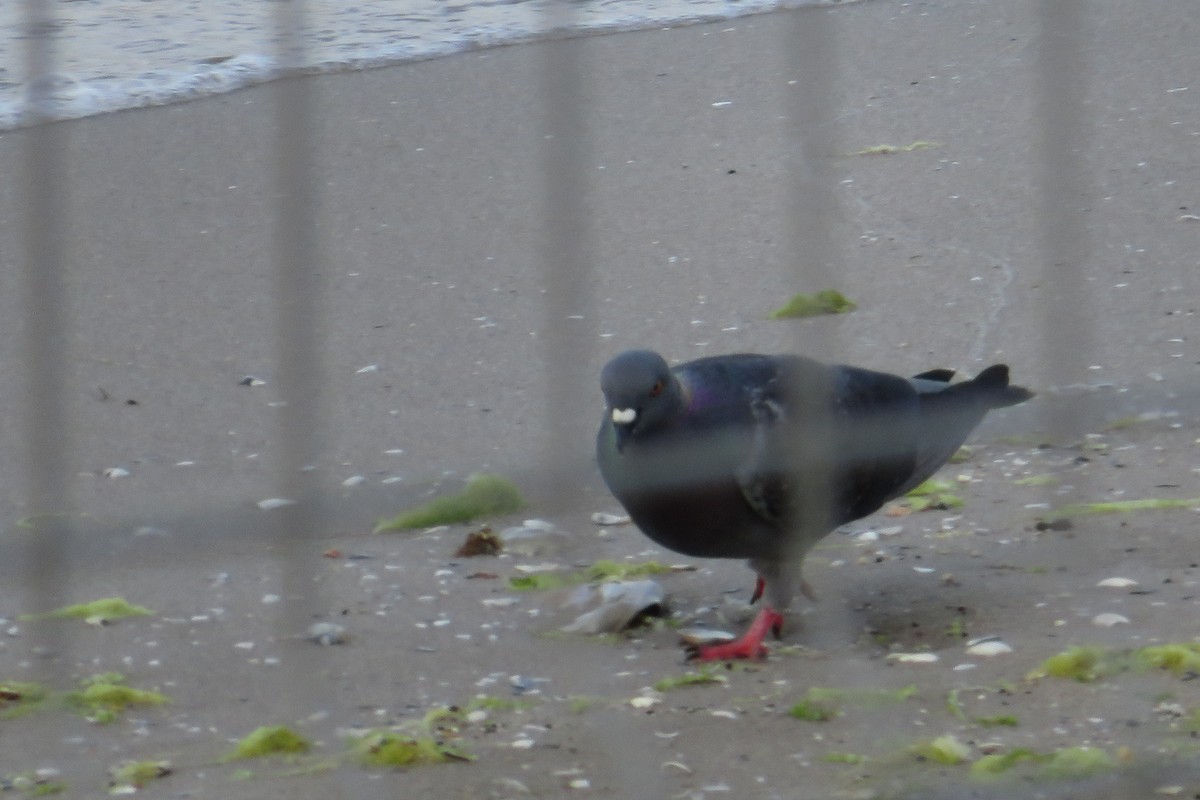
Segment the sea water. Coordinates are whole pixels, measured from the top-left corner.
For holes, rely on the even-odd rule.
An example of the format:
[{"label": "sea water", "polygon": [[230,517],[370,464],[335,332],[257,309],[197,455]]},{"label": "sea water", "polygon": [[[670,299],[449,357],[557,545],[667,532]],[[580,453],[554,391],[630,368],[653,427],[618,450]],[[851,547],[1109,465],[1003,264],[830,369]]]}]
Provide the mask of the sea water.
[{"label": "sea water", "polygon": [[[52,65],[37,77],[30,75],[31,18],[26,1],[0,0],[0,131],[44,118],[70,119],[126,108],[166,104],[231,90],[271,79],[279,74],[278,0],[44,0]],[[357,0],[307,0],[302,6],[303,29],[299,66],[314,71],[353,70],[436,57],[471,49],[533,40],[565,31],[572,35],[712,21],[795,6],[831,3],[839,0]],[[39,97],[42,114],[34,116],[30,103]]]}]

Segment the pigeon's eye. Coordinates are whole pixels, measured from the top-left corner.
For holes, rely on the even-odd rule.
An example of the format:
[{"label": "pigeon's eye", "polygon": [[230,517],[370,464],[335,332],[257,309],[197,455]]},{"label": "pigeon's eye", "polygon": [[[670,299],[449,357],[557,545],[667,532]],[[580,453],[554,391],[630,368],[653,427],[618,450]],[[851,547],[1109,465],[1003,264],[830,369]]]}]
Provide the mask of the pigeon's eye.
[{"label": "pigeon's eye", "polygon": [[650,391],[650,397],[656,397],[660,395],[664,389],[665,384],[662,380],[658,380],[653,386]]}]

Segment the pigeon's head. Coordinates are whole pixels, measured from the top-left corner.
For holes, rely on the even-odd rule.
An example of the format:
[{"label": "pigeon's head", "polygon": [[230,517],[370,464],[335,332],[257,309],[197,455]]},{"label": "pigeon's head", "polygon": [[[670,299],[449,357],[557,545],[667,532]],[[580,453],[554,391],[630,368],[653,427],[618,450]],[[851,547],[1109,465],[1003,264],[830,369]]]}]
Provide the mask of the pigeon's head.
[{"label": "pigeon's head", "polygon": [[604,367],[601,374],[601,387],[607,403],[606,411],[614,428],[618,453],[622,450],[630,439],[654,430],[664,424],[677,411],[680,395],[679,386],[662,356],[650,350],[631,350],[619,354]]}]

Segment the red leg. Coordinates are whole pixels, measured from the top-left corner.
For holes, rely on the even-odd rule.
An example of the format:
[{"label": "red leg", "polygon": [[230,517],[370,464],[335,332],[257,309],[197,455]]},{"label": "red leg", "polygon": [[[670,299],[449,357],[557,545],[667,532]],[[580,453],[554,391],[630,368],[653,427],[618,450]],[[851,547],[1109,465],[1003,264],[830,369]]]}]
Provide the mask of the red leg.
[{"label": "red leg", "polygon": [[784,618],[780,612],[768,606],[764,606],[759,613],[746,633],[740,638],[732,642],[702,646],[695,649],[689,654],[689,660],[708,661],[718,661],[756,659],[764,659],[769,650],[762,644],[768,632],[772,632],[779,639]]}]

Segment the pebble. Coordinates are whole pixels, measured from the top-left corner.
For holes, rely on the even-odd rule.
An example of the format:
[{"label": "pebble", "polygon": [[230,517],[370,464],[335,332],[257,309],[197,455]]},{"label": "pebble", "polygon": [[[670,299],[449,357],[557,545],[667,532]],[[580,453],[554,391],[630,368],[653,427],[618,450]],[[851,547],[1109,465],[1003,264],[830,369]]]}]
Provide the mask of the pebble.
[{"label": "pebble", "polygon": [[604,512],[596,512],[591,515],[591,521],[595,524],[603,526],[608,526],[628,524],[632,521],[628,515],[615,514]]},{"label": "pebble", "polygon": [[261,510],[268,511],[294,504],[295,501],[283,498],[268,498],[255,503]]},{"label": "pebble", "polygon": [[989,657],[1013,652],[1013,648],[1005,642],[996,638],[991,638],[969,643],[966,649],[966,653],[970,655]]},{"label": "pebble", "polygon": [[120,467],[110,467],[105,469],[101,472],[103,476],[109,478],[115,478],[126,477],[130,475],[129,471]]},{"label": "pebble", "polygon": [[893,653],[888,655],[886,659],[895,661],[899,663],[926,664],[935,663],[940,660],[938,655],[934,653],[923,652],[921,653]]},{"label": "pebble", "polygon": [[1111,627],[1118,624],[1129,624],[1130,620],[1123,615],[1111,612],[1107,612],[1096,615],[1091,622],[1098,627]]}]

